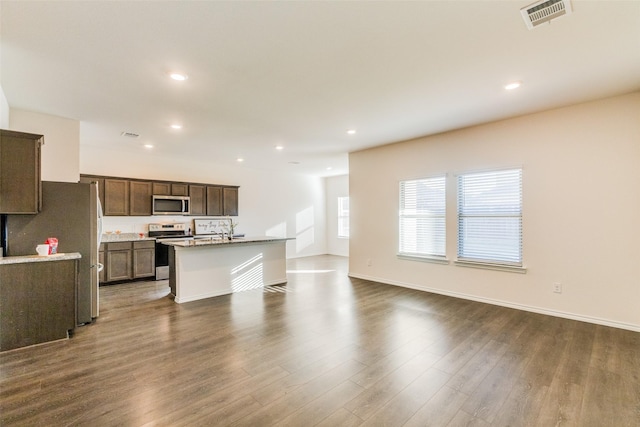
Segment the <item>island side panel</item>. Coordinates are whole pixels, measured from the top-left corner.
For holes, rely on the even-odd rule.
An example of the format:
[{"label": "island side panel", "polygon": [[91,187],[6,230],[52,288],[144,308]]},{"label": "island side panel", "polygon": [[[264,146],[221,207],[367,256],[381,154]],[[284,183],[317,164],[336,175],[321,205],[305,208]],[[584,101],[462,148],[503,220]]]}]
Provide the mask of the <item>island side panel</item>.
[{"label": "island side panel", "polygon": [[175,302],[181,303],[243,291],[286,282],[286,241],[270,241],[234,245],[230,244],[188,247],[174,247],[174,268],[169,267],[175,273]]}]

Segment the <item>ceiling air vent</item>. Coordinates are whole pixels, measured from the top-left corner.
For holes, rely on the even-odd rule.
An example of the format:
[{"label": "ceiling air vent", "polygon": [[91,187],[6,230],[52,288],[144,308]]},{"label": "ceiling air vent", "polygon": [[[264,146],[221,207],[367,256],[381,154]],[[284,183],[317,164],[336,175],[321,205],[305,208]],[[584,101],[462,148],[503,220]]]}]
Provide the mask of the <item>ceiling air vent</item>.
[{"label": "ceiling air vent", "polygon": [[140,135],[133,132],[123,132],[122,131],[121,136],[131,138],[138,138]]},{"label": "ceiling air vent", "polygon": [[554,19],[567,14],[571,14],[572,10],[570,0],[548,0],[546,1],[540,1],[521,9],[521,13],[528,28],[532,29],[537,26],[548,22]]}]

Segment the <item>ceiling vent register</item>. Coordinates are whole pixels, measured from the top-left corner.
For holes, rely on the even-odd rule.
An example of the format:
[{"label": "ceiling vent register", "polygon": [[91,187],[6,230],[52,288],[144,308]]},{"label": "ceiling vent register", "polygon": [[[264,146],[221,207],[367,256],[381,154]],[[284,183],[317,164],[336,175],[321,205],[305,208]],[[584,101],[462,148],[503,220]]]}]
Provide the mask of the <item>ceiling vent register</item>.
[{"label": "ceiling vent register", "polygon": [[572,13],[572,9],[570,0],[547,0],[537,2],[521,9],[521,13],[528,28],[531,29],[539,25],[547,23],[556,18]]},{"label": "ceiling vent register", "polygon": [[138,138],[140,135],[136,133],[132,132],[123,132],[122,131],[121,136],[131,138]]}]

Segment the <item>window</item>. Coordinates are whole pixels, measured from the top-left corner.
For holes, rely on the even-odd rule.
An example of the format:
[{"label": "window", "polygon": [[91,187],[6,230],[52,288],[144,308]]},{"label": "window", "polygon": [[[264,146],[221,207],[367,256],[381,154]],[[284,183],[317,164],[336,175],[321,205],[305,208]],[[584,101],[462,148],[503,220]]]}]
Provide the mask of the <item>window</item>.
[{"label": "window", "polygon": [[522,266],[522,169],[517,169],[477,173],[471,173],[458,176],[458,259],[464,261],[471,261],[516,266]]},{"label": "window", "polygon": [[445,218],[446,208],[445,186],[446,180],[444,176],[406,181],[400,181],[399,235],[399,254],[429,257],[445,257]]},{"label": "window", "polygon": [[349,197],[338,197],[338,238],[349,238]]}]

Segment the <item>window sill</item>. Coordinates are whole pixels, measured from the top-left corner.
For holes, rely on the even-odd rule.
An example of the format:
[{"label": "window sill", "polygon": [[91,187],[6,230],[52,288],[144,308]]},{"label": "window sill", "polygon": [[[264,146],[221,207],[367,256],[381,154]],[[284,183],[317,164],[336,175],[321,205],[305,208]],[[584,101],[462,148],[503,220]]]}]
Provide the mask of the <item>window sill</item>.
[{"label": "window sill", "polygon": [[459,260],[453,261],[456,266],[485,269],[498,271],[513,272],[513,273],[526,274],[527,270],[525,267],[508,265],[487,263],[482,262]]},{"label": "window sill", "polygon": [[398,253],[397,256],[400,259],[415,261],[419,261],[423,262],[439,264],[449,264],[449,260],[445,258],[441,257],[430,256],[422,255],[407,254],[403,253]]}]

